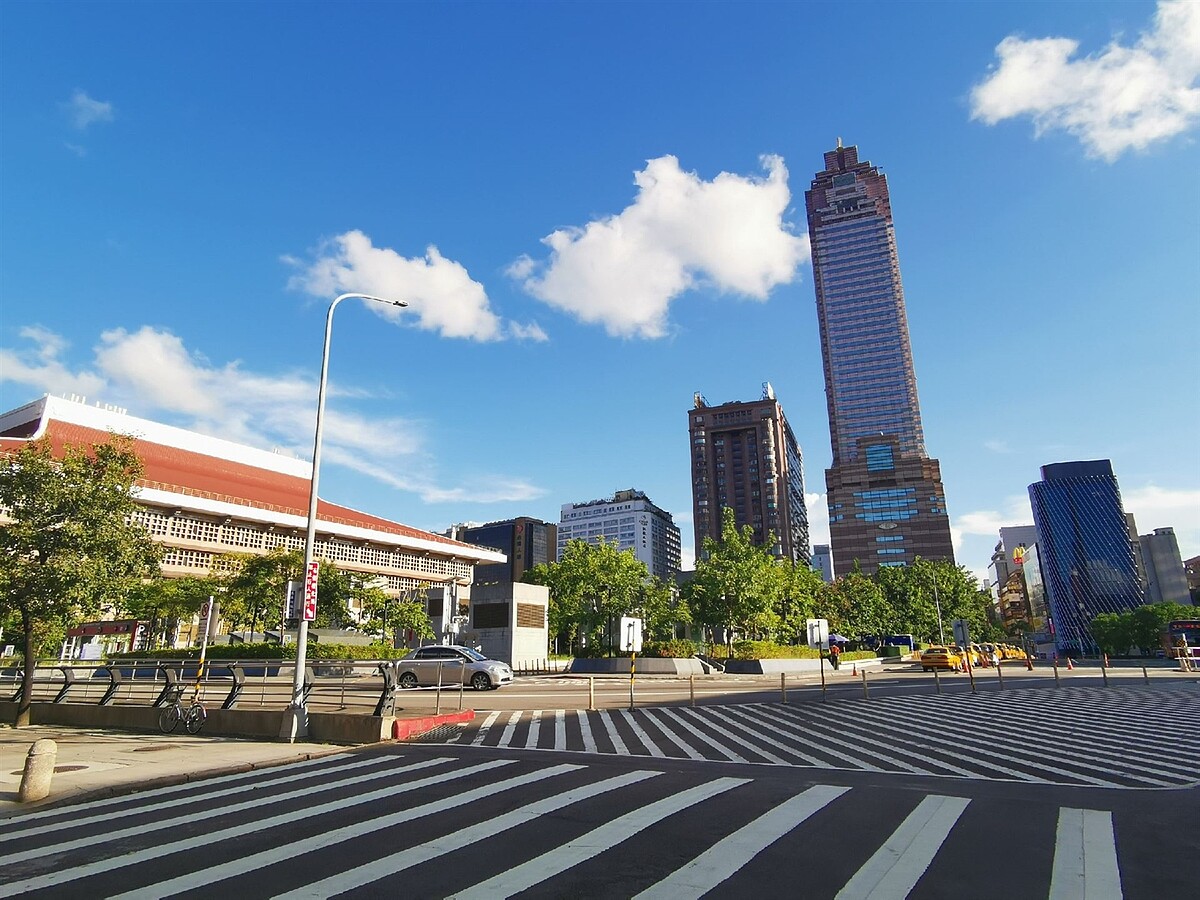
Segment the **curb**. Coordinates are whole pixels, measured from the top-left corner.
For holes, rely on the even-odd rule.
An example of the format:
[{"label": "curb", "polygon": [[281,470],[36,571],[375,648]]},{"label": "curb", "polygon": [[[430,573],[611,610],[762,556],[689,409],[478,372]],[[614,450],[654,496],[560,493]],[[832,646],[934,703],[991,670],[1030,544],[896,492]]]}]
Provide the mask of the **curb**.
[{"label": "curb", "polygon": [[457,713],[406,719],[397,719],[393,726],[393,739],[399,741],[407,740],[425,733],[443,725],[460,724],[472,721],[475,717],[475,710],[469,709]]}]

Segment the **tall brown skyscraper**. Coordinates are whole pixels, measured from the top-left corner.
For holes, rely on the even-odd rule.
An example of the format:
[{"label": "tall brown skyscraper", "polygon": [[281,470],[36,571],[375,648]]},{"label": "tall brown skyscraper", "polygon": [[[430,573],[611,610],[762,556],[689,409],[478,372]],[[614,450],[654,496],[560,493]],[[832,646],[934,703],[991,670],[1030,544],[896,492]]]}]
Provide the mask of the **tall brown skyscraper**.
[{"label": "tall brown skyscraper", "polygon": [[874,165],[859,161],[857,147],[842,147],[840,140],[837,148],[824,154],[825,168],[815,176],[805,196],[810,237],[833,458],[826,475],[834,572],[848,573],[856,560],[864,573],[871,574],[881,566],[910,564],[917,558],[954,560],[939,462],[926,456],[887,180]]},{"label": "tall brown skyscraper", "polygon": [[720,538],[723,506],[732,508],[738,526],[751,525],[755,543],[766,546],[769,535],[774,537],[769,547],[776,557],[808,565],[810,556],[807,510],[804,501],[802,452],[769,384],[765,384],[761,400],[709,406],[698,392],[689,415],[693,488],[693,516],[696,554],[701,554],[705,537]]}]

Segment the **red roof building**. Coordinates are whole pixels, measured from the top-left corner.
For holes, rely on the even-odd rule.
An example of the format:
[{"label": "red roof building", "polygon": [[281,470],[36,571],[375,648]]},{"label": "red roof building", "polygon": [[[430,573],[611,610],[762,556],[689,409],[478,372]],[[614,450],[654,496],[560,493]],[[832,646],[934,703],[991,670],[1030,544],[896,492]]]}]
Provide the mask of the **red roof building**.
[{"label": "red roof building", "polygon": [[[144,476],[136,482],[141,522],[166,549],[162,564],[165,575],[207,575],[215,555],[231,552],[264,554],[278,547],[304,549],[312,465],[305,460],[134,417],[119,408],[91,406],[77,400],[47,396],[0,415],[0,453],[12,452],[30,440],[48,437],[57,455],[67,445],[89,446],[106,441],[114,433],[132,436],[144,466]],[[471,545],[322,500],[318,504],[315,557],[336,563],[338,568],[385,580],[388,591],[398,594],[432,582],[470,584],[476,563],[505,563],[506,555],[493,549]]]}]

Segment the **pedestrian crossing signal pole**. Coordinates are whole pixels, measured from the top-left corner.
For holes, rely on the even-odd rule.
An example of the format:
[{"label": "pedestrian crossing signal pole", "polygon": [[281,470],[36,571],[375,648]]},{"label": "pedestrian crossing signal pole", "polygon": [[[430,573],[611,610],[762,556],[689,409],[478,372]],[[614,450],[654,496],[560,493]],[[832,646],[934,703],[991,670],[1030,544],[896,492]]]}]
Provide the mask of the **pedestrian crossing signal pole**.
[{"label": "pedestrian crossing signal pole", "polygon": [[634,691],[636,663],[636,655],[642,645],[642,619],[633,617],[621,617],[620,624],[620,635],[621,649],[631,653],[629,691],[629,709],[633,711],[635,703]]}]

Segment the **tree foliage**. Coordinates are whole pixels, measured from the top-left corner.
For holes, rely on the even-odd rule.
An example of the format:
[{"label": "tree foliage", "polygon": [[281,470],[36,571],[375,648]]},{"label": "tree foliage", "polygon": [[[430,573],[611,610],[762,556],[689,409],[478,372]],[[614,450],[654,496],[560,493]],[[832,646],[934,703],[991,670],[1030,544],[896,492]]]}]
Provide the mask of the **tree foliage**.
[{"label": "tree foliage", "polygon": [[426,605],[421,598],[427,585],[423,585],[401,596],[394,596],[378,587],[360,582],[355,590],[364,618],[361,626],[367,633],[378,634],[383,641],[396,645],[399,634],[411,630],[415,637],[425,639],[434,638],[434,634]]},{"label": "tree foliage", "polygon": [[646,622],[647,638],[672,637],[666,631],[674,614],[686,621],[686,607],[670,597],[671,588],[651,579],[645,563],[637,559],[632,550],[620,551],[615,544],[603,541],[594,545],[580,539],[568,542],[559,561],[536,566],[526,573],[524,581],[547,586],[550,595],[549,620],[550,633],[565,637],[568,643],[595,651],[602,646],[612,650],[608,636],[609,625],[622,616],[641,615]]},{"label": "tree foliage", "polygon": [[789,580],[785,570],[764,547],[754,544],[751,526],[737,527],[734,511],[726,506],[723,511],[721,539],[705,538],[701,559],[697,561],[695,578],[687,585],[687,599],[697,622],[714,629],[721,629],[730,654],[735,635],[758,637],[774,631],[781,621],[777,610],[789,587]]},{"label": "tree foliage", "polygon": [[38,635],[95,615],[106,605],[123,605],[143,579],[158,572],[159,551],[146,529],[132,520],[136,507],[131,488],[143,469],[131,438],[115,435],[109,440],[91,447],[65,446],[61,459],[55,459],[48,439],[34,441],[0,460],[0,503],[11,520],[0,528],[0,596],[6,612],[20,618],[25,662],[23,698],[17,713],[17,725],[28,724],[33,672],[39,650]]},{"label": "tree foliage", "polygon": [[166,578],[159,575],[132,587],[120,607],[122,614],[148,623],[148,637],[146,649],[156,649],[163,646],[173,646],[181,622],[195,616],[210,596],[219,596],[224,584],[221,579],[213,577],[198,577]]}]

